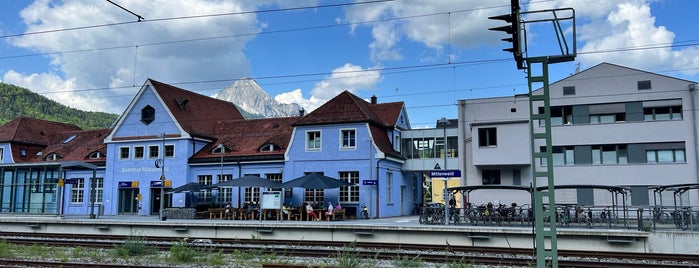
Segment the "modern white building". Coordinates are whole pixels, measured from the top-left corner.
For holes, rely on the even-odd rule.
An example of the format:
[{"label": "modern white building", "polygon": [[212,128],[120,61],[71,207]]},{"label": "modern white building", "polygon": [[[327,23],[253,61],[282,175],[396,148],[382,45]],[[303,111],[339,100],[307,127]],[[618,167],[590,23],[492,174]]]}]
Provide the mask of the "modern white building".
[{"label": "modern white building", "polygon": [[[556,185],[598,185],[623,186],[630,190],[626,203],[633,206],[651,206],[660,202],[652,187],[662,185],[699,184],[697,101],[697,82],[680,79],[607,63],[603,63],[551,84],[550,91],[553,172]],[[532,167],[529,122],[529,94],[505,97],[465,100],[460,100],[458,105],[460,162],[458,167],[463,171],[462,186],[493,185],[510,186],[514,185],[529,186],[532,182]],[[556,202],[561,204],[608,205],[613,197],[607,190],[582,187],[556,191]],[[485,190],[472,192],[470,201],[476,204],[498,201],[508,204],[514,202],[525,204],[530,203],[528,191]],[[684,203],[699,204],[696,191],[684,192]],[[662,195],[663,203],[671,206],[675,200],[671,191]],[[542,113],[544,107],[534,107]],[[541,94],[540,89],[533,94]]]}]

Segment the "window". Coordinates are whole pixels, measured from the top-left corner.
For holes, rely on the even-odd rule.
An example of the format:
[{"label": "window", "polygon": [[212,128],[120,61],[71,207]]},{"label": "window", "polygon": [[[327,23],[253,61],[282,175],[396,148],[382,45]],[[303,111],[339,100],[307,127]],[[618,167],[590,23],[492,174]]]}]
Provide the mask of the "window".
[{"label": "window", "polygon": [[155,109],[149,105],[148,105],[142,109],[141,112],[141,122],[146,125],[148,125],[154,121],[155,117]]},{"label": "window", "polygon": [[166,145],[164,146],[165,150],[165,157],[168,158],[173,158],[174,156],[174,145],[170,144],[171,145]]},{"label": "window", "polygon": [[[557,107],[552,107],[550,108],[551,116],[551,125],[568,125],[573,123],[572,120],[573,115],[572,114],[572,106],[559,106]],[[543,107],[540,107],[540,113],[543,113]]]},{"label": "window", "polygon": [[134,159],[143,159],[144,157],[144,147],[142,146],[135,146],[134,149]]},{"label": "window", "polygon": [[306,142],[306,149],[309,150],[320,150],[321,148],[321,132],[319,131],[308,131],[306,134],[307,137]]},{"label": "window", "polygon": [[638,90],[648,90],[652,89],[651,85],[651,81],[649,80],[644,80],[642,81],[637,81],[637,84]]},{"label": "window", "polygon": [[79,135],[75,134],[73,135],[72,135],[63,141],[64,145],[66,143],[68,143],[73,140]]},{"label": "window", "polygon": [[356,130],[354,129],[344,129],[342,130],[341,131],[341,147],[342,149],[346,149],[355,148],[356,146]]},{"label": "window", "polygon": [[482,184],[485,185],[501,185],[500,170],[483,170],[482,173]]},{"label": "window", "polygon": [[130,149],[129,147],[120,147],[120,152],[119,159],[122,160],[127,160],[129,159]]},{"label": "window", "polygon": [[[266,178],[271,181],[276,182],[281,184],[282,182],[282,177],[283,179],[282,173],[269,173],[265,174]],[[293,196],[292,195],[292,190],[291,188],[287,189],[277,188],[272,188],[268,190],[276,191],[280,191],[284,190],[284,196],[289,197]]]},{"label": "window", "polygon": [[[565,147],[557,146],[552,148],[552,155],[553,165],[556,166],[570,165],[574,165],[574,147]],[[545,147],[543,147],[544,152],[545,151]]]},{"label": "window", "polygon": [[567,86],[563,87],[563,95],[574,95],[576,94],[574,86]]},{"label": "window", "polygon": [[0,148],[0,163],[4,163],[4,148]]},{"label": "window", "polygon": [[482,147],[497,146],[497,135],[496,128],[479,128],[478,130],[479,146]]},{"label": "window", "polygon": [[393,175],[393,173],[391,172],[386,172],[386,203],[389,204],[393,204],[392,195]]},{"label": "window", "polygon": [[51,153],[45,157],[45,161],[54,161],[58,160],[62,157],[56,153]]},{"label": "window", "polygon": [[85,187],[83,178],[75,178],[77,179],[73,179],[76,183],[72,185],[71,190],[71,199],[70,199],[72,204],[76,204],[83,203],[84,201],[84,187]]},{"label": "window", "polygon": [[653,150],[647,150],[646,153],[648,163],[686,163],[685,149],[655,149]]},{"label": "window", "polygon": [[105,156],[104,155],[103,153],[99,151],[95,151],[88,155],[88,158],[91,159],[101,159]]},{"label": "window", "polygon": [[[233,191],[232,187],[221,187],[218,191],[218,197],[219,203],[224,204],[228,204],[232,202],[232,199]],[[233,176],[232,174],[218,174],[217,177],[217,182],[219,183],[227,181],[232,180]]]},{"label": "window", "polygon": [[[258,187],[248,187],[244,188],[244,202],[255,202],[259,204],[260,192],[260,188]],[[244,174],[244,176],[260,176],[260,174]]]},{"label": "window", "polygon": [[597,145],[592,147],[592,164],[601,165],[618,164],[628,164],[628,154],[626,145]]},{"label": "window", "polygon": [[94,183],[95,203],[100,204],[102,204],[103,200],[104,179],[102,178],[94,178]]},{"label": "window", "polygon": [[[198,202],[211,202],[212,198],[211,189],[204,189],[204,190],[197,192],[198,196]],[[205,186],[212,185],[212,175],[200,175],[196,178],[198,179],[198,183]]]},{"label": "window", "polygon": [[282,148],[274,144],[266,144],[261,147],[260,147],[259,151],[262,152],[272,152],[276,150],[280,150]]},{"label": "window", "polygon": [[149,159],[154,159],[159,158],[159,146],[155,145],[152,145],[148,147],[149,149]]},{"label": "window", "polygon": [[340,199],[339,201],[345,203],[350,202],[359,202],[359,171],[350,171],[348,172],[339,172],[339,180],[353,184],[350,186],[346,186],[340,187],[340,191],[339,195]]},{"label": "window", "polygon": [[682,120],[682,106],[671,106],[669,107],[652,107],[644,108],[644,121],[672,120]]},{"label": "window", "polygon": [[[323,205],[324,199],[324,190],[322,189],[305,189],[304,200],[304,202],[318,203],[322,205]],[[313,173],[317,173],[321,175],[325,175],[324,174],[323,172],[305,172],[304,175],[307,175]]]}]

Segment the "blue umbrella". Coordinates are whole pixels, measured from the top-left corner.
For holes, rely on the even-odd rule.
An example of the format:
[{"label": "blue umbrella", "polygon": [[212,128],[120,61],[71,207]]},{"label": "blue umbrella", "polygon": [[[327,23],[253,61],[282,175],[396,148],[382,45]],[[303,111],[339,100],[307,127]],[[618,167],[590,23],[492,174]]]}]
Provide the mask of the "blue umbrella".
[{"label": "blue umbrella", "polygon": [[282,182],[281,188],[292,188],[319,189],[329,189],[336,188],[353,185],[353,184],[330,177],[316,173],[311,173],[283,183]]}]

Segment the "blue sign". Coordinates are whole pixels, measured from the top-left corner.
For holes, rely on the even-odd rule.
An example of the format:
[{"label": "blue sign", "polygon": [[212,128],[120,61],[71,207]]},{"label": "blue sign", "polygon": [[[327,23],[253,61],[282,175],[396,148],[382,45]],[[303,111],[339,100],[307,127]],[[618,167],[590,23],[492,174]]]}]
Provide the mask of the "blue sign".
[{"label": "blue sign", "polygon": [[158,181],[150,181],[150,186],[151,188],[160,187],[164,184],[163,183],[161,180],[156,180]]},{"label": "blue sign", "polygon": [[121,188],[131,188],[132,186],[132,181],[119,181],[118,183],[118,187]]},{"label": "blue sign", "polygon": [[65,184],[77,185],[78,183],[78,179],[65,179],[64,181],[64,185]]},{"label": "blue sign", "polygon": [[364,185],[378,185],[378,180],[363,180],[362,183]]},{"label": "blue sign", "polygon": [[430,171],[430,177],[461,177],[461,171],[459,170],[434,170]]}]

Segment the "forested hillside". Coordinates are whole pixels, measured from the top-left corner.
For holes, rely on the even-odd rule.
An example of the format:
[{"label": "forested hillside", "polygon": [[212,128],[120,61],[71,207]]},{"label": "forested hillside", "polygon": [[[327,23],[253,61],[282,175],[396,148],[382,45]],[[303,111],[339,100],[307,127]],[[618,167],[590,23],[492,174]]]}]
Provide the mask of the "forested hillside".
[{"label": "forested hillside", "polygon": [[74,124],[86,130],[92,129],[109,128],[119,115],[99,112],[87,112],[65,106],[31,91],[27,89],[4,83],[0,83],[0,125],[21,116],[60,122]]}]

